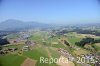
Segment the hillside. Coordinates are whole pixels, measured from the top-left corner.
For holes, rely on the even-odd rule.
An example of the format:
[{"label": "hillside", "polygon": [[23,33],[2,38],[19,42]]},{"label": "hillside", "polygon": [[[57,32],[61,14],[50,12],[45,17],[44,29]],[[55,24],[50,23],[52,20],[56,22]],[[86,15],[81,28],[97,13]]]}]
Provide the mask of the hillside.
[{"label": "hillside", "polygon": [[18,20],[10,19],[5,21],[4,21],[0,23],[0,30],[9,31],[17,31],[22,30],[26,29],[24,30],[34,28],[40,28],[38,27],[42,28],[46,28],[50,26],[49,24],[46,24],[32,21],[30,22],[26,22]]}]

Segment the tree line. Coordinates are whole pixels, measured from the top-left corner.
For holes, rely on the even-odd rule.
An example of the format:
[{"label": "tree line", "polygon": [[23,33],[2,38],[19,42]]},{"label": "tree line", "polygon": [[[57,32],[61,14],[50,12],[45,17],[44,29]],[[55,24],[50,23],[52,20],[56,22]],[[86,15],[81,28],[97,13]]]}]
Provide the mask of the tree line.
[{"label": "tree line", "polygon": [[10,42],[6,39],[1,39],[0,37],[0,45],[10,44]]},{"label": "tree line", "polygon": [[74,43],[78,46],[84,47],[86,44],[91,44],[100,43],[100,39],[96,39],[96,40],[93,38],[92,38],[86,37],[88,38],[84,38],[79,42]]},{"label": "tree line", "polygon": [[78,29],[74,29],[76,30],[72,30],[78,33],[85,34],[90,34],[98,36],[100,36],[100,32],[93,30],[86,30]]}]

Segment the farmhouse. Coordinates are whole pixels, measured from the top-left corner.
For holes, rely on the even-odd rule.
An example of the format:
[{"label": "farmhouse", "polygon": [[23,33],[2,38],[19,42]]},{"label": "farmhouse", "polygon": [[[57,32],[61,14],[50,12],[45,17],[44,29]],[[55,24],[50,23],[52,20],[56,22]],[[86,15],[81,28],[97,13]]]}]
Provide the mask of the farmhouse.
[{"label": "farmhouse", "polygon": [[22,49],[24,51],[26,51],[33,49],[30,47],[33,47],[36,43],[37,42],[27,40],[25,43],[25,47],[24,45]]},{"label": "farmhouse", "polygon": [[1,50],[0,49],[0,54],[3,55],[4,55],[10,52],[13,52],[19,49],[17,48],[5,48]]},{"label": "farmhouse", "polygon": [[24,51],[28,51],[29,50],[29,46],[24,46],[22,50]]},{"label": "farmhouse", "polygon": [[14,52],[15,51],[19,49],[17,48],[8,48],[8,51]]},{"label": "farmhouse", "polygon": [[36,42],[27,40],[25,43],[26,46],[34,46],[32,45],[36,44]]}]

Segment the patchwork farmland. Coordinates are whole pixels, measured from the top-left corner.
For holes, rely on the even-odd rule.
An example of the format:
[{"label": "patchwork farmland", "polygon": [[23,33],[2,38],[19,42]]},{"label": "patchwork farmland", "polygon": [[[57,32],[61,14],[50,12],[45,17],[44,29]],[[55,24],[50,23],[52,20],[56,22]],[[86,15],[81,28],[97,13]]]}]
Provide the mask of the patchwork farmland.
[{"label": "patchwork farmland", "polygon": [[[80,47],[75,44],[75,43],[80,41],[84,38],[86,37],[82,35],[84,34],[79,34],[75,32],[71,32],[67,33],[64,35],[57,34],[56,36],[56,34],[52,34],[48,32],[44,31],[37,31],[39,32],[31,33],[31,35],[27,40],[25,39],[26,40],[21,40],[17,41],[12,44],[3,45],[3,49],[1,50],[8,52],[1,55],[0,56],[0,65],[3,66],[12,66],[10,65],[19,66],[28,66],[26,65],[31,66],[67,66],[65,65],[72,66],[82,66],[86,65],[86,66],[90,65],[94,65],[90,63],[91,64],[85,63],[77,63],[77,61],[74,61],[79,59],[76,57],[83,55],[87,55],[91,54],[91,51],[84,48],[87,48],[85,47]],[[58,62],[49,64],[51,63],[40,63],[40,57],[49,58],[58,58],[58,59],[62,57],[65,57],[63,58],[69,59],[68,61],[71,63],[67,63]],[[100,48],[99,50],[99,43],[93,45],[94,47],[93,51],[97,50],[99,52]],[[11,35],[11,38],[10,36],[8,37],[9,39],[10,40],[14,38],[15,39],[16,38]],[[70,57],[74,58],[74,60],[70,60],[71,59]],[[14,47],[17,50],[13,50]],[[20,39],[23,38],[22,36]],[[90,46],[93,48],[91,45]],[[17,38],[19,38],[18,36]],[[12,40],[14,41],[16,40]]]}]

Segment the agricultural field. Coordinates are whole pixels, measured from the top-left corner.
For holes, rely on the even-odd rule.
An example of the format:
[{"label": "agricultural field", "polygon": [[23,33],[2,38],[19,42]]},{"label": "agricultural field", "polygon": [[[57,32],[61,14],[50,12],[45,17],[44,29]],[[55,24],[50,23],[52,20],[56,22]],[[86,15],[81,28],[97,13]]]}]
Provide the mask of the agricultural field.
[{"label": "agricultural field", "polygon": [[13,54],[9,54],[5,56],[0,56],[0,66],[12,66],[12,65],[16,66],[20,66],[26,58],[21,56],[15,55],[17,54],[11,55]]},{"label": "agricultural field", "polygon": [[[93,47],[94,45],[94,49],[92,46],[90,45],[85,45],[85,47],[83,48],[81,47],[75,45],[75,43],[80,41],[84,38],[86,37],[82,35],[84,34],[79,34],[75,32],[71,32],[66,34],[67,35],[62,36],[60,35],[54,36],[52,37],[51,33],[46,32],[42,31],[40,31],[38,32],[32,33],[30,37],[26,40],[31,41],[37,42],[36,43],[35,45],[31,47],[31,50],[27,50],[27,51],[22,50],[24,46],[26,46],[25,42],[21,42],[13,44],[4,45],[3,48],[3,49],[12,48],[18,48],[18,50],[13,52],[10,52],[6,55],[0,55],[0,65],[3,66],[12,66],[10,65],[19,66],[26,66],[28,64],[29,64],[28,66],[33,66],[31,65],[36,66],[65,66],[66,64],[60,63],[62,62],[56,63],[51,63],[53,64],[45,63],[40,63],[40,57],[49,58],[56,58],[61,59],[59,58],[63,57],[68,59],[69,57],[63,54],[61,53],[63,52],[59,52],[59,49],[62,49],[66,51],[75,58],[78,56],[90,54],[91,52],[91,51],[84,49],[85,48],[89,48],[94,50],[95,47],[96,50],[99,51],[100,51],[100,46],[99,46],[100,44],[94,44]],[[80,64],[74,61],[69,61],[71,62],[67,64],[69,66],[82,66],[82,64]],[[65,44],[64,44],[63,40],[66,40],[69,44],[71,46],[69,46]],[[10,58],[10,62],[9,60]]]},{"label": "agricultural field", "polygon": [[90,53],[90,52],[81,48],[77,50],[74,50],[75,55],[78,55],[76,56],[84,54],[85,55]]},{"label": "agricultural field", "polygon": [[95,49],[99,52],[100,52],[100,43],[97,43],[93,45]]},{"label": "agricultural field", "polygon": [[85,37],[81,36],[81,34],[77,34],[76,32],[71,32],[73,33],[68,33],[67,36],[68,41],[72,43],[72,44],[76,44],[74,43],[77,42],[81,40],[81,39]]}]

